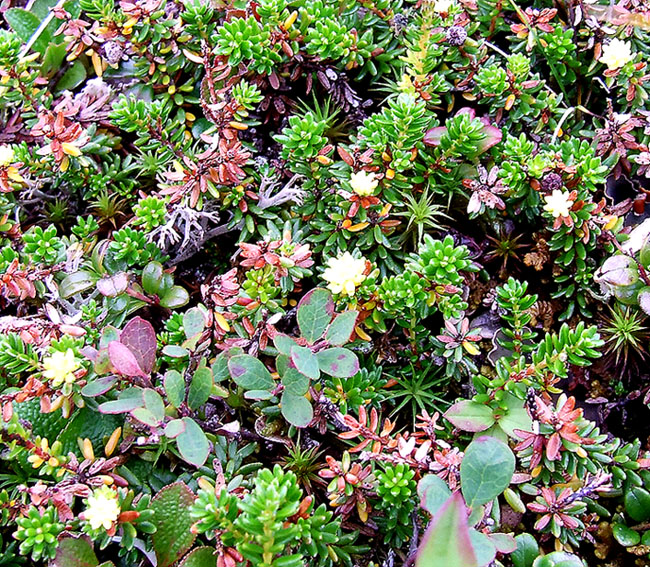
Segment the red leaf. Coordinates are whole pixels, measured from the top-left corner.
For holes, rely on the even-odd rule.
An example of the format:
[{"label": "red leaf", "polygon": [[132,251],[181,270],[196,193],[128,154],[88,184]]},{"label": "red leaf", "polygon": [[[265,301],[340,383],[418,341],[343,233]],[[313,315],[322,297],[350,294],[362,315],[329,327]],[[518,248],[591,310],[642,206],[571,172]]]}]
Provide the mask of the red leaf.
[{"label": "red leaf", "polygon": [[120,336],[120,342],[126,346],[134,356],[140,369],[146,374],[150,374],[153,368],[156,356],[157,342],[155,331],[151,324],[147,321],[137,316],[126,324]]},{"label": "red leaf", "polygon": [[117,341],[111,341],[108,346],[108,352],[111,363],[118,374],[131,377],[136,376],[145,376],[145,374],[140,367],[136,358],[132,351],[125,345]]}]

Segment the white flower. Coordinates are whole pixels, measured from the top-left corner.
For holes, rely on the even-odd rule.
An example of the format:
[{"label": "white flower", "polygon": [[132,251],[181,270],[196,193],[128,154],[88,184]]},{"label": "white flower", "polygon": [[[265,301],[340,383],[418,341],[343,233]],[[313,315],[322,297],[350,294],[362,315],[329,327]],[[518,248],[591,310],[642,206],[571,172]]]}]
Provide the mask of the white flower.
[{"label": "white flower", "polygon": [[450,8],[454,4],[454,0],[436,0],[433,9],[436,13],[448,13]]},{"label": "white flower", "polygon": [[366,262],[364,258],[355,258],[348,251],[337,258],[332,258],[328,260],[327,267],[321,276],[328,282],[328,288],[335,294],[343,293],[349,296],[353,295],[356,289],[366,278],[365,274]]},{"label": "white flower", "polygon": [[356,194],[363,197],[364,196],[371,196],[378,185],[378,181],[374,173],[370,173],[363,170],[355,173],[350,176],[350,186]]},{"label": "white flower", "polygon": [[76,378],[74,372],[80,368],[80,364],[76,359],[72,349],[67,349],[65,353],[58,351],[43,359],[42,363],[44,369],[43,376],[51,381],[51,385],[55,387],[59,386],[65,382],[69,384],[75,382]]},{"label": "white flower", "polygon": [[570,209],[573,205],[574,201],[570,197],[570,191],[563,191],[556,189],[551,194],[544,197],[546,204],[543,209],[553,215],[554,218],[569,216]]},{"label": "white flower", "polygon": [[632,54],[630,42],[623,41],[617,38],[613,38],[608,44],[603,47],[602,54],[599,60],[602,63],[606,64],[609,70],[615,70],[622,67],[634,58],[634,54]]},{"label": "white flower", "polygon": [[13,162],[14,158],[14,152],[11,147],[3,144],[0,148],[0,167],[9,166]]},{"label": "white flower", "polygon": [[95,490],[91,496],[86,501],[87,507],[83,514],[84,519],[88,522],[93,530],[97,530],[103,527],[105,530],[109,530],[117,519],[121,511],[120,509],[116,492],[108,487],[104,486]]}]

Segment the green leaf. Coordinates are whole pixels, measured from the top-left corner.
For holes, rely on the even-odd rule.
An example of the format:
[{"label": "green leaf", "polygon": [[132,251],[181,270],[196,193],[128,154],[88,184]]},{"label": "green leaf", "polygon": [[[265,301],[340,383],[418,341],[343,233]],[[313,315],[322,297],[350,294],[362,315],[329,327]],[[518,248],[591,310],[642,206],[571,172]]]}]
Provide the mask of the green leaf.
[{"label": "green leaf", "polygon": [[189,351],[182,347],[175,345],[166,345],[163,349],[163,354],[172,358],[181,358],[185,357],[189,355]]},{"label": "green leaf", "polygon": [[315,380],[320,377],[319,360],[308,347],[296,346],[291,347],[291,360],[299,372],[310,378]]},{"label": "green leaf", "polygon": [[284,334],[278,333],[273,339],[276,349],[281,353],[288,356],[290,353],[292,347],[296,346],[296,342],[290,337]]},{"label": "green leaf", "polygon": [[475,432],[483,431],[492,426],[495,422],[492,409],[485,405],[469,400],[462,400],[452,405],[443,416],[456,427],[464,431]]},{"label": "green leaf", "polygon": [[192,419],[185,417],[181,419],[185,425],[185,431],[178,435],[176,439],[177,445],[182,458],[187,462],[198,467],[203,465],[206,461],[210,451],[210,445],[208,440],[200,426]]},{"label": "green leaf", "polygon": [[460,467],[462,492],[468,505],[473,508],[489,502],[502,493],[510,484],[515,468],[515,457],[509,447],[503,442],[488,436],[483,436],[472,441],[466,450]]},{"label": "green leaf", "polygon": [[86,397],[96,397],[106,393],[118,382],[118,378],[115,376],[104,376],[102,377],[96,378],[87,383],[81,390],[81,394]]},{"label": "green leaf", "polygon": [[538,557],[533,563],[533,567],[585,567],[585,564],[576,556],[572,554],[564,552],[552,552],[550,554]]},{"label": "green leaf", "polygon": [[539,548],[536,539],[531,534],[523,533],[515,537],[517,548],[511,555],[514,567],[532,567],[534,561],[539,555]]},{"label": "green leaf", "polygon": [[359,370],[359,362],[356,354],[345,348],[335,347],[318,352],[317,355],[318,361],[321,371],[331,376],[346,378],[354,376]]},{"label": "green leaf", "polygon": [[65,299],[69,298],[78,293],[80,293],[94,287],[97,280],[97,276],[91,272],[80,270],[65,277],[59,285],[59,294],[61,298]]},{"label": "green leaf", "polygon": [[496,556],[497,551],[495,546],[488,536],[471,528],[469,530],[470,538],[475,555],[479,566],[485,566],[492,562]]},{"label": "green leaf", "polygon": [[139,421],[151,427],[158,427],[160,424],[160,420],[149,410],[143,407],[137,408],[130,412],[133,417]]},{"label": "green leaf", "polygon": [[144,290],[149,294],[156,295],[160,289],[164,272],[162,264],[158,262],[149,262],[144,268],[142,274],[142,285]]},{"label": "green leaf", "polygon": [[217,563],[217,556],[215,555],[216,551],[214,547],[198,547],[188,554],[180,565],[180,567],[216,567]]},{"label": "green leaf", "polygon": [[626,491],[624,500],[625,504],[625,510],[632,519],[637,522],[643,522],[650,519],[650,493],[644,489],[639,487],[632,487]]},{"label": "green leaf", "polygon": [[515,429],[526,431],[532,431],[532,421],[524,406],[524,402],[512,395],[508,395],[507,412],[499,418],[497,422],[500,428],[509,436],[513,438],[517,438],[514,432]]},{"label": "green leaf", "polygon": [[306,394],[309,388],[310,382],[309,378],[294,368],[288,368],[283,375],[281,380],[284,387],[285,391],[297,396],[302,396]]},{"label": "green leaf", "polygon": [[448,499],[433,518],[423,538],[417,553],[415,567],[479,567],[472,545],[467,524],[467,515],[464,503],[460,494],[456,493]]},{"label": "green leaf", "polygon": [[184,400],[185,396],[185,381],[182,375],[177,370],[168,370],[165,375],[164,380],[164,386],[166,395],[169,403],[176,408],[179,408]]},{"label": "green leaf", "polygon": [[183,329],[187,338],[190,338],[198,334],[203,332],[206,323],[204,314],[199,308],[193,307],[186,312],[183,317]]},{"label": "green leaf", "polygon": [[164,402],[162,398],[155,390],[151,389],[145,389],[143,392],[143,396],[144,402],[146,409],[150,411],[155,417],[159,421],[164,420],[165,414],[165,409]]},{"label": "green leaf", "polygon": [[641,539],[639,532],[633,530],[623,524],[618,523],[613,525],[612,530],[614,537],[618,542],[620,544],[625,547],[629,547],[637,545],[640,543]]},{"label": "green leaf", "polygon": [[[5,18],[7,22],[16,34],[27,44],[40,25],[41,21],[37,16],[21,8],[11,8],[5,12]],[[48,46],[51,39],[51,32],[45,28],[33,45],[33,50],[43,54]]]},{"label": "green leaf", "polygon": [[59,542],[56,552],[56,556],[52,563],[52,567],[97,567],[99,562],[91,544],[85,537],[76,538],[72,537],[66,537]]},{"label": "green leaf", "polygon": [[305,295],[298,304],[297,313],[297,320],[301,333],[302,337],[312,344],[323,336],[331,320],[334,313],[334,304],[330,292],[323,288],[316,288]]},{"label": "green leaf", "polygon": [[190,514],[190,509],[194,501],[194,495],[188,487],[182,482],[178,482],[163,488],[151,501],[150,508],[153,512],[152,522],[156,527],[156,531],[152,536],[153,547],[158,561],[158,567],[168,567],[178,561],[194,542],[196,535],[192,533],[191,528],[194,523]]},{"label": "green leaf", "polygon": [[182,419],[175,419],[167,423],[165,427],[164,433],[166,437],[171,438],[175,438],[185,431],[185,425]]},{"label": "green leaf", "polygon": [[341,346],[348,342],[354,330],[358,314],[357,310],[349,310],[337,315],[328,329],[325,337],[329,344],[337,346]]},{"label": "green leaf", "polygon": [[189,294],[183,287],[175,285],[160,298],[160,305],[166,308],[173,309],[182,307],[189,302]]},{"label": "green leaf", "polygon": [[232,357],[228,362],[228,367],[231,376],[235,383],[246,390],[272,390],[276,385],[270,373],[258,358],[245,354]]},{"label": "green leaf", "polygon": [[79,60],[75,60],[71,66],[56,84],[55,91],[72,90],[81,84],[86,79],[87,73],[85,67]]},{"label": "green leaf", "polygon": [[309,401],[303,396],[297,396],[286,391],[282,393],[281,402],[281,411],[286,420],[293,425],[300,428],[305,427],[310,423],[313,418],[313,409]]},{"label": "green leaf", "polygon": [[211,394],[213,383],[213,378],[211,370],[204,366],[199,366],[194,373],[192,380],[189,387],[188,398],[188,404],[189,408],[195,410],[207,402]]},{"label": "green leaf", "polygon": [[95,454],[103,454],[104,440],[110,436],[116,428],[123,425],[124,420],[122,417],[114,415],[105,415],[89,409],[90,408],[81,408],[74,416],[68,420],[68,424],[59,436],[57,440],[62,443],[62,454],[73,452],[78,455],[81,454],[77,440],[87,438],[91,441]]},{"label": "green leaf", "polygon": [[432,515],[435,515],[438,511],[448,500],[452,493],[445,481],[433,474],[427,474],[418,482],[417,491],[421,502],[421,506]]}]

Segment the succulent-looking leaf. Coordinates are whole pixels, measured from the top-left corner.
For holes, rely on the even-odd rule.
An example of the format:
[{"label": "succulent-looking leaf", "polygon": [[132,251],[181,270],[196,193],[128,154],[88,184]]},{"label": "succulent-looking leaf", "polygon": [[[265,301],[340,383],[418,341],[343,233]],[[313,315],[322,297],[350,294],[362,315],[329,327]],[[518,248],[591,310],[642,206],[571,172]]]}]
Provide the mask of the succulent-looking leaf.
[{"label": "succulent-looking leaf", "polygon": [[203,465],[207,459],[210,451],[210,445],[208,440],[200,426],[192,419],[188,417],[183,417],[182,420],[185,425],[185,430],[179,434],[176,440],[179,451],[183,459],[189,463],[198,467]]},{"label": "succulent-looking leaf", "polygon": [[275,382],[270,373],[260,360],[252,356],[245,354],[233,356],[228,362],[228,367],[232,378],[236,384],[247,390],[272,390],[275,386]]},{"label": "succulent-looking leaf", "polygon": [[472,545],[467,524],[467,512],[461,495],[457,493],[449,498],[445,504],[441,507],[433,518],[419,546],[415,563],[415,567],[479,567]]},{"label": "succulent-looking leaf", "polygon": [[650,519],[650,493],[642,487],[632,487],[626,491],[624,500],[625,504],[625,510],[634,521],[639,522],[643,522]]},{"label": "succulent-looking leaf", "polygon": [[505,443],[492,437],[483,436],[474,440],[467,448],[460,467],[462,492],[468,505],[473,508],[489,502],[502,493],[510,484],[515,468],[515,458],[513,452]]},{"label": "succulent-looking leaf", "polygon": [[331,320],[334,313],[334,303],[332,299],[331,294],[327,289],[321,288],[316,288],[306,294],[299,303],[297,309],[297,320],[301,333],[302,337],[312,344],[323,336]]},{"label": "succulent-looking leaf", "polygon": [[552,552],[550,554],[538,557],[533,563],[533,567],[585,567],[585,564],[576,556],[572,554],[564,552]]},{"label": "succulent-looking leaf", "polygon": [[179,308],[185,306],[189,301],[189,294],[183,287],[175,285],[160,298],[160,304],[164,307],[171,309]]},{"label": "succulent-looking leaf", "polygon": [[523,533],[515,537],[516,545],[516,549],[511,555],[514,567],[532,567],[534,561],[539,555],[539,547],[535,538],[531,534]]},{"label": "succulent-looking leaf", "polygon": [[317,355],[318,361],[321,371],[331,376],[346,378],[354,376],[359,370],[359,362],[356,354],[345,348],[338,347],[334,347],[318,352]]},{"label": "succulent-looking leaf", "polygon": [[168,567],[178,561],[192,545],[196,536],[191,531],[193,522],[189,512],[195,498],[190,489],[182,482],[177,482],[163,488],[152,500],[150,506],[154,513],[151,521],[156,527],[156,531],[152,536],[153,547],[158,561],[158,567]]},{"label": "succulent-looking leaf", "polygon": [[471,400],[462,400],[452,405],[443,416],[456,427],[464,431],[475,432],[485,431],[495,423],[492,409],[486,405],[475,402]]},{"label": "succulent-looking leaf", "polygon": [[153,368],[155,362],[157,345],[157,340],[155,331],[152,324],[138,316],[127,323],[121,333],[120,338],[120,342],[128,347],[135,357],[139,366],[145,374],[150,374]]}]

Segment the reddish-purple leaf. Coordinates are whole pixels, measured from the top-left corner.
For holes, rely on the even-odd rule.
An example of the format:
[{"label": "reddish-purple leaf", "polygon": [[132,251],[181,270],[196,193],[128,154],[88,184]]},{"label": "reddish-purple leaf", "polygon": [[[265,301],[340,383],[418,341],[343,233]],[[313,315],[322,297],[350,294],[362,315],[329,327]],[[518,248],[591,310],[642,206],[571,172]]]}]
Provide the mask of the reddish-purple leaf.
[{"label": "reddish-purple leaf", "polygon": [[466,507],[461,495],[457,493],[450,497],[434,516],[423,538],[418,550],[415,565],[417,567],[478,567],[478,562],[471,541],[468,526],[468,519]]},{"label": "reddish-purple leaf", "polygon": [[428,130],[425,134],[423,140],[424,144],[431,146],[439,146],[441,137],[447,132],[447,128],[443,126],[439,126]]},{"label": "reddish-purple leaf", "polygon": [[503,134],[501,130],[495,126],[491,125],[486,125],[483,129],[483,133],[487,136],[479,143],[480,153],[482,153],[486,151],[490,148],[498,144],[502,140]]},{"label": "reddish-purple leaf", "polygon": [[157,343],[155,331],[152,325],[147,321],[137,316],[126,324],[120,336],[120,342],[128,347],[135,357],[139,366],[145,374],[150,374],[154,365],[156,354]]},{"label": "reddish-purple leaf", "polygon": [[134,354],[127,346],[117,341],[112,341],[108,346],[108,352],[111,363],[118,374],[131,377],[138,376],[145,376],[146,374],[142,371]]}]

